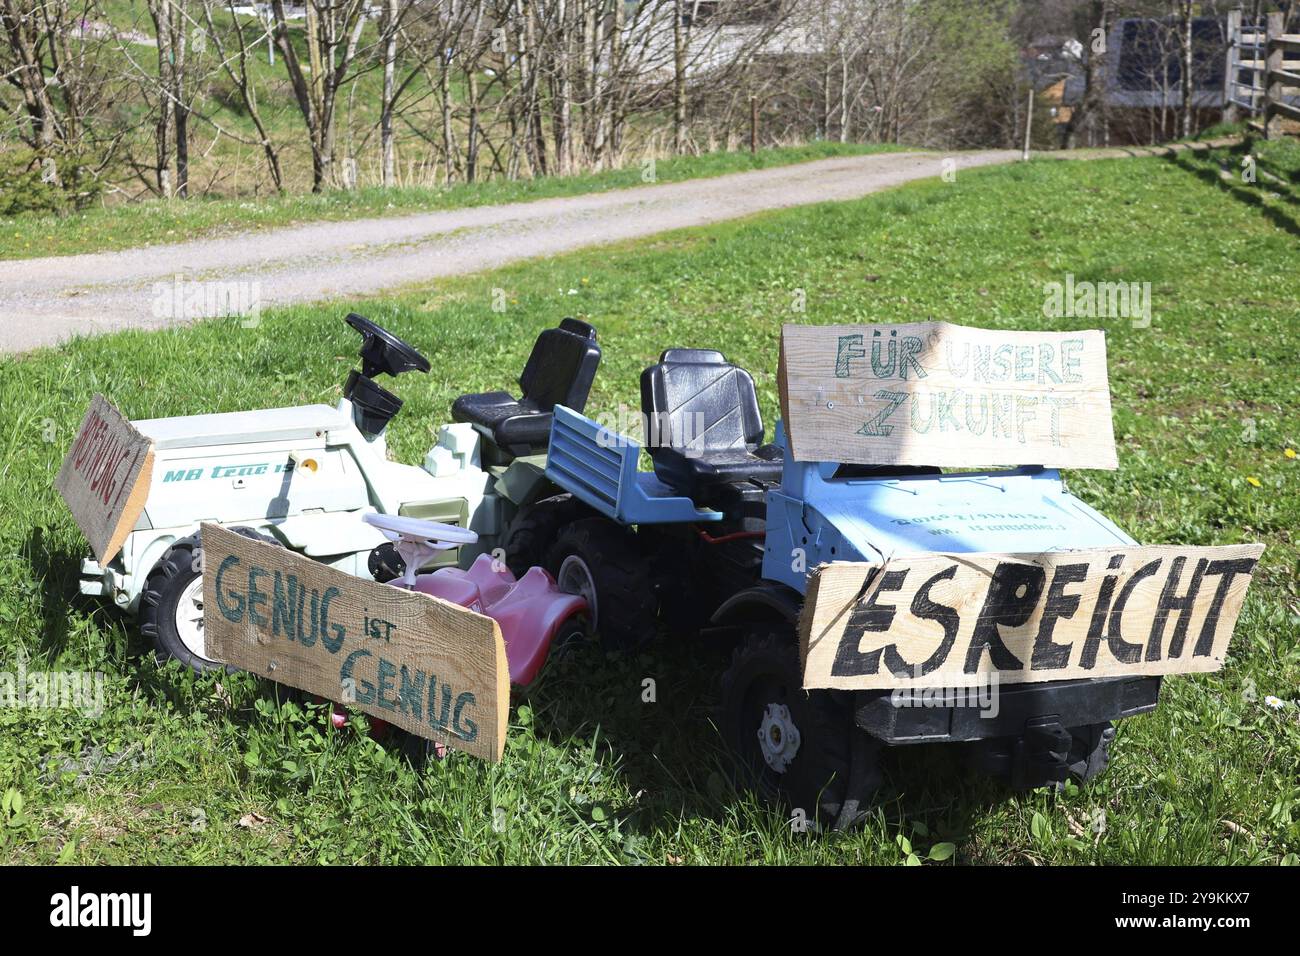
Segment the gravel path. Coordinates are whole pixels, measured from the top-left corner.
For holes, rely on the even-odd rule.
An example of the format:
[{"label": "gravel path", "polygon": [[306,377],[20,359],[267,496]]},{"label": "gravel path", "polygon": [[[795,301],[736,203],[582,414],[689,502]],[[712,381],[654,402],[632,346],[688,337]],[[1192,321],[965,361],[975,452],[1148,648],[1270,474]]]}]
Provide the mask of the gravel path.
[{"label": "gravel path", "polygon": [[[711,178],[521,203],[393,217],[313,224],[139,249],[0,263],[0,352],[18,352],[57,343],[73,336],[133,327],[154,328],[222,312],[227,292],[233,302],[255,293],[262,307],[367,294],[451,275],[476,272],[520,260],[803,204],[852,199],[909,181],[942,174],[945,155],[908,152],[839,158]],[[959,169],[1016,160],[1013,150],[952,153]]]}]

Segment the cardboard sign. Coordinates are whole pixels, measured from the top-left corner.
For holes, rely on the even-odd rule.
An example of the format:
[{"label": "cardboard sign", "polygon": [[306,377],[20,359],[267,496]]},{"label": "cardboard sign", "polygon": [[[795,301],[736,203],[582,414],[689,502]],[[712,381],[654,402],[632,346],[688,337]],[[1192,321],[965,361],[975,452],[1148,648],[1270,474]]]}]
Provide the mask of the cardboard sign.
[{"label": "cardboard sign", "polygon": [[148,495],[154,455],[152,441],[142,434],[102,395],[96,393],[55,480],[55,487],[64,499],[101,565],[113,559],[137,521]]},{"label": "cardboard sign", "polygon": [[349,704],[410,732],[496,762],[503,752],[509,704],[509,678],[503,638],[495,620],[424,594],[356,577],[279,547],[240,536],[215,524],[202,524],[205,647],[208,656],[331,700]]},{"label": "cardboard sign", "polygon": [[778,380],[782,413],[793,457],[800,461],[975,467],[1030,464],[1051,467],[1116,468],[1104,335],[1099,331],[1054,333],[984,330],[937,322],[879,326],[784,326]]},{"label": "cardboard sign", "polygon": [[800,625],[805,688],[857,689],[909,687],[963,687],[985,683],[994,671],[1001,683],[1215,671],[1222,667],[1235,623],[1263,544],[1217,547],[1156,546],[1024,554],[916,554],[879,564],[835,563],[816,569],[810,580]]}]

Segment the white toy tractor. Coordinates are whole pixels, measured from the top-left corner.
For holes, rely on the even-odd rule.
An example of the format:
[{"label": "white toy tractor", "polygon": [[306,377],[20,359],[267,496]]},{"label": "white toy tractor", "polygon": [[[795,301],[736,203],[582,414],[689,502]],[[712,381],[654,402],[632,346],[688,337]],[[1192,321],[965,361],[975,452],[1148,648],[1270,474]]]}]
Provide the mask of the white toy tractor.
[{"label": "white toy tractor", "polygon": [[428,567],[459,565],[466,569],[481,552],[499,554],[513,568],[539,563],[541,557],[527,552],[530,540],[546,540],[533,532],[511,546],[504,538],[520,508],[556,492],[544,475],[553,405],[583,408],[601,356],[594,328],[572,318],[540,333],[520,379],[521,399],[504,392],[463,395],[452,406],[455,423],[442,426],[421,467],[389,461],[384,433],[402,400],[373,381],[376,375],[430,370],[430,362],[410,345],[355,312],[345,321],[363,336],[361,371],[352,370],[339,403],[137,421],[134,426],[153,441],[155,457],[146,506],[117,556],[103,567],[92,558],[83,562],[81,593],[108,598],[140,619],[141,631],[152,640],[158,653],[201,671],[223,666],[204,655],[200,523],[207,520],[280,545],[352,574],[390,580],[406,570],[390,541],[364,517],[376,513],[437,521],[477,532],[477,543],[440,552]]}]

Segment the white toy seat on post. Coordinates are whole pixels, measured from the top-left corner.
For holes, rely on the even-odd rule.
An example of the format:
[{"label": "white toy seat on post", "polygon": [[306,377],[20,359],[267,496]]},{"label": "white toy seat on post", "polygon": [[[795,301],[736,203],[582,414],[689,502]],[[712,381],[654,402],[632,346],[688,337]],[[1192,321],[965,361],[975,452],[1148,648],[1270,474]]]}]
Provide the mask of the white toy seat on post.
[{"label": "white toy seat on post", "polygon": [[443,523],[403,516],[373,513],[363,515],[364,521],[380,530],[394,545],[405,566],[402,584],[406,589],[413,589],[420,568],[438,552],[477,542],[478,534],[469,529]]}]

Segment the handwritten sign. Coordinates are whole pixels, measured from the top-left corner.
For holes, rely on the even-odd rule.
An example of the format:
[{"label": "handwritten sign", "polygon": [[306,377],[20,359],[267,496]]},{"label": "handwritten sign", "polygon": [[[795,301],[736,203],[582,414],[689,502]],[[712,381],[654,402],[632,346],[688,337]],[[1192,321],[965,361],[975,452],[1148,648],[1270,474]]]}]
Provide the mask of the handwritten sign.
[{"label": "handwritten sign", "polygon": [[784,325],[778,376],[781,408],[793,457],[797,460],[966,467],[1031,464],[1053,467],[1116,468],[1104,335],[1099,331],[1054,333],[984,330],[938,322],[873,326],[824,326]]},{"label": "handwritten sign", "polygon": [[101,565],[113,559],[134,526],[143,508],[149,491],[154,455],[152,441],[142,434],[102,395],[96,393],[55,479],[55,488],[64,499]]},{"label": "handwritten sign", "polygon": [[206,655],[277,681],[355,707],[410,732],[496,762],[503,752],[509,704],[509,678],[502,634],[492,619],[427,595],[356,577],[285,550],[204,522],[201,531],[204,553],[204,623]]},{"label": "handwritten sign", "polygon": [[800,626],[805,688],[857,689],[909,687],[962,687],[985,683],[993,671],[1001,682],[1023,683],[1069,679],[1216,671],[1223,665],[1234,625],[1264,545],[1251,544],[1220,547],[1155,546],[1026,554],[915,554],[880,565],[848,562],[824,565],[811,575]]}]

